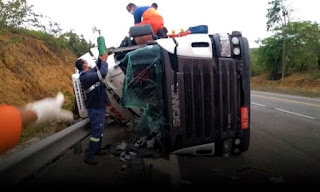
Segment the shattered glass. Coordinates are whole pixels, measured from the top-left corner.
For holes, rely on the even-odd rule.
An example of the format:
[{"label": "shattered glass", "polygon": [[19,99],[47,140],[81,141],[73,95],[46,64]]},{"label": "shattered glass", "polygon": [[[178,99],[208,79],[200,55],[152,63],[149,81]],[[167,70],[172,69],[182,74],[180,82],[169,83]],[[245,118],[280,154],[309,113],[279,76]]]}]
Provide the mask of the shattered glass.
[{"label": "shattered glass", "polygon": [[137,138],[147,137],[150,141],[146,141],[146,147],[151,148],[158,144],[163,145],[164,133],[164,127],[165,119],[163,106],[164,106],[162,77],[163,73],[161,63],[161,53],[159,45],[151,45],[129,52],[122,61],[122,66],[126,73],[123,89],[123,95],[121,99],[121,104],[126,107],[131,108],[137,108],[141,110],[142,114],[135,128],[135,131]]}]

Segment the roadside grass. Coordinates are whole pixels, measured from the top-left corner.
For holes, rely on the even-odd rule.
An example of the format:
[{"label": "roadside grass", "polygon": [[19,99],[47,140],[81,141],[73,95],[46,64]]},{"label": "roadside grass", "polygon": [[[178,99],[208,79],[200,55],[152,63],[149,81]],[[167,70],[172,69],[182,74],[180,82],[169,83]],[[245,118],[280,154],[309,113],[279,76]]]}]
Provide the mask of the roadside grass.
[{"label": "roadside grass", "polygon": [[30,125],[30,126],[23,128],[22,132],[21,133],[20,139],[18,144],[21,144],[33,138],[40,133],[45,133],[46,129],[47,131],[48,125]]},{"label": "roadside grass", "polygon": [[19,29],[19,31],[18,32],[24,35],[38,39],[44,41],[48,45],[55,50],[58,49],[68,48],[67,47],[67,43],[63,39],[54,37],[53,35],[40,31],[31,30],[25,29]]},{"label": "roadside grass", "polygon": [[320,71],[309,71],[311,72],[296,73],[289,76],[281,80],[277,80],[273,81],[268,79],[268,75],[265,74],[253,77],[252,76],[250,84],[251,86],[251,90],[264,91],[278,93],[293,95],[303,96],[308,97],[313,97],[320,98]]},{"label": "roadside grass", "polygon": [[314,71],[310,73],[310,74],[313,80],[314,79],[320,79],[320,71]]},{"label": "roadside grass", "polygon": [[64,95],[65,99],[64,103],[62,107],[63,109],[72,110],[74,106],[74,98],[75,98],[74,94],[69,92],[70,91],[62,91],[62,92]]}]

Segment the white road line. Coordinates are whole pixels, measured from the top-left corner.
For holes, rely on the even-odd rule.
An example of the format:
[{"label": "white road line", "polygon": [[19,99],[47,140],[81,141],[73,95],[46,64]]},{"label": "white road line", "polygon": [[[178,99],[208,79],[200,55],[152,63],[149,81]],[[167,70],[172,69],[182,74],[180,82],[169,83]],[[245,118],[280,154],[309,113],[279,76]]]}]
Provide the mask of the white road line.
[{"label": "white road line", "polygon": [[251,102],[251,104],[263,107],[265,107],[267,106],[262,104]]},{"label": "white road line", "polygon": [[251,94],[251,96],[255,97],[259,97],[268,99],[281,101],[286,102],[294,103],[298,104],[307,105],[311,106],[320,107],[320,104],[310,103],[302,102],[288,99],[280,98],[273,97],[260,95]]},{"label": "white road line", "polygon": [[292,112],[277,108],[274,109],[276,110],[287,113],[299,116],[311,119],[315,119],[316,118],[312,117],[300,114]]}]

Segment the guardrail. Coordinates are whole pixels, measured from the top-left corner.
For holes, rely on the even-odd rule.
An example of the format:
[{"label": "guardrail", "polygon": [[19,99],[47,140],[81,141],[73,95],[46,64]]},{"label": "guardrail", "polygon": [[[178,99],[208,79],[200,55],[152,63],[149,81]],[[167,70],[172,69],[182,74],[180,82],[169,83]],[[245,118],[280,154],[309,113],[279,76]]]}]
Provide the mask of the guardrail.
[{"label": "guardrail", "polygon": [[20,182],[29,177],[38,170],[45,166],[47,164],[54,159],[58,157],[65,151],[70,148],[74,146],[89,135],[91,131],[87,127],[89,120],[85,119],[51,136],[27,148],[26,149],[11,156],[0,160],[0,177],[1,183],[8,184],[8,185],[13,184]]}]

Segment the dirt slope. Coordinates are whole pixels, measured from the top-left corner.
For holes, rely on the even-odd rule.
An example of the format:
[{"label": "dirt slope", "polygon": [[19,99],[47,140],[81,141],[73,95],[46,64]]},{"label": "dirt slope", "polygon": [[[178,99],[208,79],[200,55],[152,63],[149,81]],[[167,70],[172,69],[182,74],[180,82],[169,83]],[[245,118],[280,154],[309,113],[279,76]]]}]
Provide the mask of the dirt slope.
[{"label": "dirt slope", "polygon": [[70,50],[55,50],[47,46],[43,41],[30,37],[19,34],[0,34],[0,103],[5,103],[17,106],[20,106],[28,102],[40,99],[49,96],[55,96],[58,91],[62,91],[65,95],[74,96],[72,86],[71,75],[74,71],[74,64],[76,57]]}]

